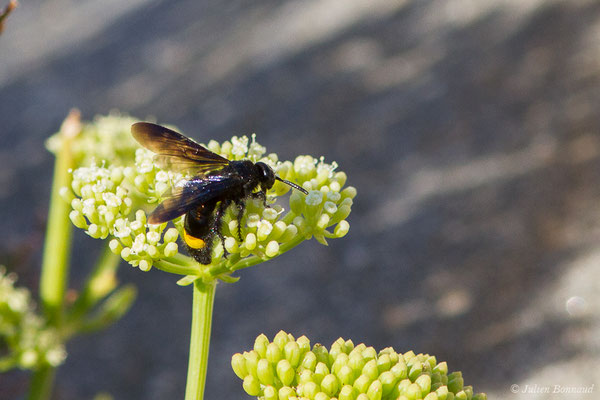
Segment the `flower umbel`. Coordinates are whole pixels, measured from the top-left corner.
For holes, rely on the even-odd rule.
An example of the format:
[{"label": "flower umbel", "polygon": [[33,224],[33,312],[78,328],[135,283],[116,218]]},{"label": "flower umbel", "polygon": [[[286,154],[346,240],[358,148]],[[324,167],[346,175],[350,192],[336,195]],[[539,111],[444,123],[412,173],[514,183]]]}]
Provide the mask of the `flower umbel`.
[{"label": "flower umbel", "polygon": [[333,343],[329,350],[318,343],[311,347],[309,339],[304,336],[297,339],[281,330],[270,343],[264,333],[256,338],[253,350],[233,355],[231,363],[235,373],[243,382],[243,388],[249,395],[271,400],[290,400],[294,399],[327,400],[331,399],[348,400],[448,400],[456,399],[467,400],[483,400],[487,398],[485,394],[474,394],[471,386],[465,386],[461,372],[448,373],[447,362],[438,362],[434,356],[411,352],[397,353],[391,346],[378,352],[373,348],[362,344],[355,346],[351,340],[339,339]]},{"label": "flower umbel", "polygon": [[[177,240],[183,232],[183,216],[175,219],[171,228],[167,224],[153,225],[147,223],[147,213],[168,196],[174,186],[179,185],[191,176],[159,168],[153,161],[154,153],[139,147],[131,147],[130,118],[113,116],[110,123],[103,121],[102,127],[113,129],[110,135],[116,148],[111,158],[103,145],[111,145],[103,140],[98,147],[102,150],[94,154],[92,145],[84,146],[91,154],[84,158],[80,167],[74,170],[71,188],[63,190],[65,199],[71,202],[72,210],[70,217],[74,225],[86,231],[91,237],[110,240],[110,249],[134,266],[147,272],[153,265],[166,271],[191,276],[184,283],[188,283],[200,276],[212,279],[215,275],[226,280],[229,273],[272,258],[313,237],[327,245],[327,239],[342,237],[348,232],[349,226],[347,220],[356,191],[353,187],[344,187],[347,175],[338,171],[336,162],[327,165],[322,158],[318,160],[310,156],[299,156],[293,161],[280,162],[276,154],[266,154],[265,148],[246,136],[235,137],[223,143],[211,141],[205,147],[231,161],[246,159],[256,162],[261,161],[269,165],[280,178],[294,182],[310,192],[308,196],[293,190],[286,205],[280,197],[290,191],[290,186],[278,181],[267,194],[267,207],[258,199],[248,199],[239,229],[237,209],[230,207],[223,218],[221,229],[224,240],[215,239],[211,265],[202,267],[189,257],[181,254]],[[88,129],[92,138],[86,137],[85,127],[80,135],[87,141],[99,140],[98,127]]]},{"label": "flower umbel", "polygon": [[55,328],[46,326],[45,320],[35,312],[35,306],[27,289],[13,286],[17,277],[13,274],[7,274],[5,268],[0,266],[0,347],[3,351],[0,355],[0,372],[13,368],[29,369],[34,370],[45,365],[56,366],[61,365],[66,356],[62,339]]}]

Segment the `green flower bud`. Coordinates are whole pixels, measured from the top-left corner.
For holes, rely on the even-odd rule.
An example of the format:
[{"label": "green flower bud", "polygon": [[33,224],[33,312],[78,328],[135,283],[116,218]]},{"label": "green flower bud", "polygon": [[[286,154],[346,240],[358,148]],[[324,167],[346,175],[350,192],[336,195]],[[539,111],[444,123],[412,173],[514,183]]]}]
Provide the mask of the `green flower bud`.
[{"label": "green flower bud", "polygon": [[69,215],[69,217],[73,224],[77,227],[81,229],[87,229],[88,227],[87,221],[81,212],[77,210],[72,210]]},{"label": "green flower bud", "polygon": [[399,359],[398,363],[393,366],[390,370],[394,375],[397,379],[405,379],[408,375],[408,369],[404,361]]},{"label": "green flower bud", "polygon": [[376,363],[379,374],[380,373],[387,371],[391,368],[392,364],[390,357],[388,354],[381,354],[383,355],[379,356]]},{"label": "green flower bud", "polygon": [[362,351],[358,351],[354,352],[355,351],[351,352],[349,356],[348,365],[355,371],[359,373],[363,371],[362,370],[366,363],[366,361],[362,355]]},{"label": "green flower bud", "polygon": [[308,382],[311,382],[314,374],[315,373],[308,369],[303,369],[298,376],[298,384],[304,384]]},{"label": "green flower bud", "polygon": [[277,376],[284,386],[290,386],[295,378],[295,371],[289,361],[285,359],[278,361],[276,369]]},{"label": "green flower bud", "polygon": [[433,390],[434,388],[434,386],[437,385],[435,388],[436,389],[444,384],[442,382],[442,377],[440,373],[438,373],[436,372],[431,374],[432,388]]},{"label": "green flower bud", "polygon": [[422,390],[420,386],[415,383],[411,383],[406,389],[405,393],[404,393],[408,399],[415,400],[422,398],[421,396],[422,392]]},{"label": "green flower bud", "polygon": [[245,248],[250,251],[254,250],[256,247],[257,243],[257,239],[255,234],[253,233],[248,233],[246,236],[244,243]]},{"label": "green flower bud", "polygon": [[260,384],[258,380],[253,376],[252,375],[248,375],[244,378],[243,383],[243,388],[249,396],[259,396],[261,392],[260,388]]},{"label": "green flower bud", "polygon": [[275,336],[273,340],[273,344],[274,343],[278,346],[280,350],[283,350],[285,346],[290,340],[290,338],[287,333],[282,330],[280,330]]},{"label": "green flower bud", "polygon": [[428,356],[425,361],[425,363],[427,366],[427,371],[432,371],[435,367],[437,365],[437,361],[435,357],[433,356]]},{"label": "green flower bud", "polygon": [[279,240],[282,242],[288,242],[295,238],[298,233],[298,229],[295,224],[291,224],[286,227]]},{"label": "green flower bud", "polygon": [[349,186],[340,192],[342,198],[348,198],[352,199],[356,196],[357,192],[355,188],[351,186]]},{"label": "green flower bud", "polygon": [[442,375],[446,375],[448,374],[448,370],[447,363],[445,362],[440,362],[440,363],[436,365],[433,369],[433,372],[436,372],[441,374]]},{"label": "green flower bud", "polygon": [[350,385],[344,385],[341,389],[338,398],[340,400],[355,400],[355,393],[354,388]]},{"label": "green flower bud", "polygon": [[353,370],[347,365],[343,365],[336,374],[343,385],[352,385],[354,382],[354,377],[355,375]]},{"label": "green flower bud", "polygon": [[307,353],[305,352],[310,351],[310,341],[307,337],[303,335],[296,340],[297,344],[298,344],[302,354]]},{"label": "green flower bud", "polygon": [[285,357],[289,362],[292,367],[295,368],[299,365],[301,352],[299,345],[296,341],[291,341],[285,344],[284,351]]},{"label": "green flower bud", "polygon": [[278,391],[272,386],[266,386],[263,390],[263,395],[265,400],[278,400]]},{"label": "green flower bud", "polygon": [[317,358],[315,354],[311,351],[309,351],[304,354],[301,364],[302,366],[303,367],[312,371],[314,371],[315,368],[317,364]]},{"label": "green flower bud", "polygon": [[421,374],[423,372],[422,365],[420,362],[416,362],[410,367],[408,375],[411,381],[414,382]]},{"label": "green flower bud", "polygon": [[396,383],[399,380],[395,376],[391,371],[385,371],[380,375],[378,379],[381,382],[382,386],[382,394],[384,397],[391,393],[394,390]]},{"label": "green flower bud", "polygon": [[424,398],[424,400],[438,400],[438,397],[436,393],[428,393]]},{"label": "green flower bud", "polygon": [[362,355],[364,359],[368,361],[374,359],[376,359],[377,355],[377,353],[373,347],[367,347],[362,351]]},{"label": "green flower bud", "polygon": [[246,361],[246,367],[249,373],[253,375],[254,377],[258,378],[257,371],[257,369],[258,363],[260,359],[260,355],[255,351],[253,350],[248,352],[244,352],[243,355]]},{"label": "green flower bud", "polygon": [[256,339],[254,343],[254,348],[253,348],[258,354],[261,358],[266,358],[267,348],[269,341],[265,334],[260,334]]},{"label": "green flower bud", "polygon": [[267,345],[266,352],[266,359],[272,364],[277,364],[278,361],[281,360],[283,355],[281,350],[279,346],[275,343],[270,343]]},{"label": "green flower bud", "polygon": [[320,385],[323,392],[325,392],[328,396],[332,397],[336,395],[337,395],[339,388],[339,383],[335,375],[331,374],[325,376],[322,380]]},{"label": "green flower bud", "polygon": [[372,382],[367,391],[367,395],[369,399],[370,400],[381,400],[383,391],[382,385],[380,381],[376,380]]},{"label": "green flower bud", "polygon": [[318,362],[327,363],[329,360],[329,356],[326,347],[319,344],[315,344],[313,347],[313,352],[316,356]]},{"label": "green flower bud", "polygon": [[[349,357],[346,353],[341,353],[334,357],[334,361],[331,369],[334,374],[338,374],[342,366],[346,366],[348,363]],[[330,355],[332,355],[333,351],[330,351]]]},{"label": "green flower bud", "polygon": [[172,243],[167,243],[164,248],[164,252],[165,256],[170,257],[172,257],[176,255],[178,251],[178,247],[177,243],[171,242]]},{"label": "green flower bud", "polygon": [[377,362],[374,358],[366,363],[362,370],[362,374],[367,376],[372,380],[377,379],[378,375],[379,377],[379,372],[377,366]]},{"label": "green flower bud", "polygon": [[139,266],[140,270],[144,271],[146,272],[150,270],[152,266],[152,262],[153,261],[144,259],[140,261]]},{"label": "green flower bud", "polygon": [[280,388],[278,394],[279,396],[279,400],[290,400],[292,396],[294,398],[296,393],[295,390],[290,387],[286,386]]},{"label": "green flower bud", "polygon": [[330,398],[326,393],[322,392],[318,392],[314,397],[314,400],[330,400]]},{"label": "green flower bud", "polygon": [[429,375],[420,375],[415,381],[415,383],[421,387],[421,394],[423,397],[428,393],[430,392],[431,388],[431,379]]},{"label": "green flower bud", "polygon": [[370,385],[372,380],[366,375],[360,375],[355,381],[353,385],[353,386],[356,390],[359,393],[366,393]]},{"label": "green flower bud", "polygon": [[456,394],[463,389],[464,381],[462,377],[462,373],[460,372],[454,372],[448,375],[448,383],[447,385],[449,390],[455,394]]},{"label": "green flower bud", "polygon": [[265,359],[259,359],[256,370],[257,372],[257,376],[261,384],[266,385],[274,385],[274,374],[272,365]]},{"label": "green flower bud", "polygon": [[447,386],[442,386],[437,389],[436,389],[435,393],[437,394],[439,400],[447,400],[448,395],[449,391]]},{"label": "green flower bud", "polygon": [[269,242],[265,248],[265,254],[269,257],[275,257],[279,252],[279,245],[277,241],[274,240]]},{"label": "green flower bud", "polygon": [[464,385],[463,390],[467,395],[470,400],[473,396],[473,391],[472,386],[465,386]]},{"label": "green flower bud", "polygon": [[301,386],[301,393],[298,393],[305,397],[312,399],[314,399],[315,395],[319,392],[319,385],[314,382],[311,381],[306,383]]},{"label": "green flower bud", "polygon": [[265,220],[260,220],[257,224],[257,240],[261,241],[265,241],[269,236],[273,230],[273,226],[269,221]]},{"label": "green flower bud", "polygon": [[455,394],[455,399],[458,400],[467,400],[469,399],[468,396],[465,391],[459,391],[459,392]]},{"label": "green flower bud", "polygon": [[340,238],[344,236],[348,233],[349,229],[349,225],[347,221],[343,220],[337,224],[335,229],[334,231],[335,237]]},{"label": "green flower bud", "polygon": [[244,379],[248,374],[248,372],[246,368],[246,362],[242,354],[238,353],[237,353],[232,356],[231,364],[233,369],[235,373],[240,379]]},{"label": "green flower bud", "polygon": [[312,379],[318,384],[321,384],[321,380],[330,372],[326,364],[322,362],[318,362],[315,368],[314,374]]}]

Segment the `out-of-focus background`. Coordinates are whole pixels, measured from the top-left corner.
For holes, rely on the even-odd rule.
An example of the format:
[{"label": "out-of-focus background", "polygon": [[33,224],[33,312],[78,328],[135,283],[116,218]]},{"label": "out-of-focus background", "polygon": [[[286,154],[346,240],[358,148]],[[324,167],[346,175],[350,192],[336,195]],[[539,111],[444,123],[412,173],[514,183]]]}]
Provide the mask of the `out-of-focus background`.
[{"label": "out-of-focus background", "polygon": [[[326,247],[310,242],[262,266],[241,272],[239,283],[218,285],[207,391],[208,399],[249,399],[229,366],[231,354],[248,349],[259,332],[271,337],[280,329],[329,345],[340,336],[375,346],[430,353],[448,362],[451,370],[462,370],[467,383],[497,399],[542,399],[548,395],[511,393],[511,385],[579,387],[597,384],[594,392],[576,398],[593,400],[600,389],[600,50],[600,3],[592,0],[296,0],[214,1],[23,0],[8,20],[0,41],[0,261],[21,275],[20,283],[36,289],[53,159],[44,148],[44,140],[57,130],[71,107],[79,107],[85,120],[116,109],[143,119],[150,116],[204,142],[257,132],[259,141],[285,160],[305,153],[337,161],[359,192],[350,219],[350,234]],[[120,399],[183,398],[186,373],[192,289],[175,286],[176,278],[159,271],[144,273],[123,265],[119,278],[137,284],[141,294],[130,313],[108,331],[74,340],[57,378],[57,399],[89,399],[102,390]],[[73,266],[76,285],[90,267],[98,243],[78,232]],[[1,386],[24,389],[28,380],[25,373],[0,376]],[[553,399],[574,399],[573,395],[556,394]]]}]

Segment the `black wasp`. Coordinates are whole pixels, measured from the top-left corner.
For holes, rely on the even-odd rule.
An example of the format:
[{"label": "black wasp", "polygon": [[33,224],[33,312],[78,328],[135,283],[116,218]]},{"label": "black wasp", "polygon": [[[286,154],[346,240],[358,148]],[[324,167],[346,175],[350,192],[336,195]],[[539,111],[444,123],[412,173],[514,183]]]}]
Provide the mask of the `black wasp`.
[{"label": "black wasp", "polygon": [[190,254],[201,264],[210,264],[213,240],[217,235],[224,245],[224,237],[221,232],[222,219],[227,208],[234,203],[238,209],[238,235],[241,241],[241,223],[247,198],[260,198],[266,206],[266,192],[278,180],[306,194],[306,190],[296,184],[277,177],[272,168],[263,162],[254,163],[249,160],[231,161],[209,150],[192,140],[174,131],[159,125],[145,122],[132,124],[131,130],[133,137],[142,145],[156,154],[155,161],[163,168],[192,173],[194,177],[174,189],[170,195],[149,215],[148,222],[152,224],[161,224],[185,214],[184,229],[184,240]]}]

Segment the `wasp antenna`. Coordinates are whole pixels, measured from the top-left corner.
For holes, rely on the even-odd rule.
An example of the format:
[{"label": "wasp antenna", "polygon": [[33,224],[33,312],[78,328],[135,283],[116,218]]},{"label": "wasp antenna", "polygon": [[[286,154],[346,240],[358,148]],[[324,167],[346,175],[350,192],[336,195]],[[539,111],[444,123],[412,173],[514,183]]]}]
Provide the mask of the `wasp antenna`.
[{"label": "wasp antenna", "polygon": [[282,179],[277,176],[276,175],[276,180],[280,181],[303,193],[306,195],[308,195],[308,191],[305,190],[305,189],[298,185],[292,182]]}]

